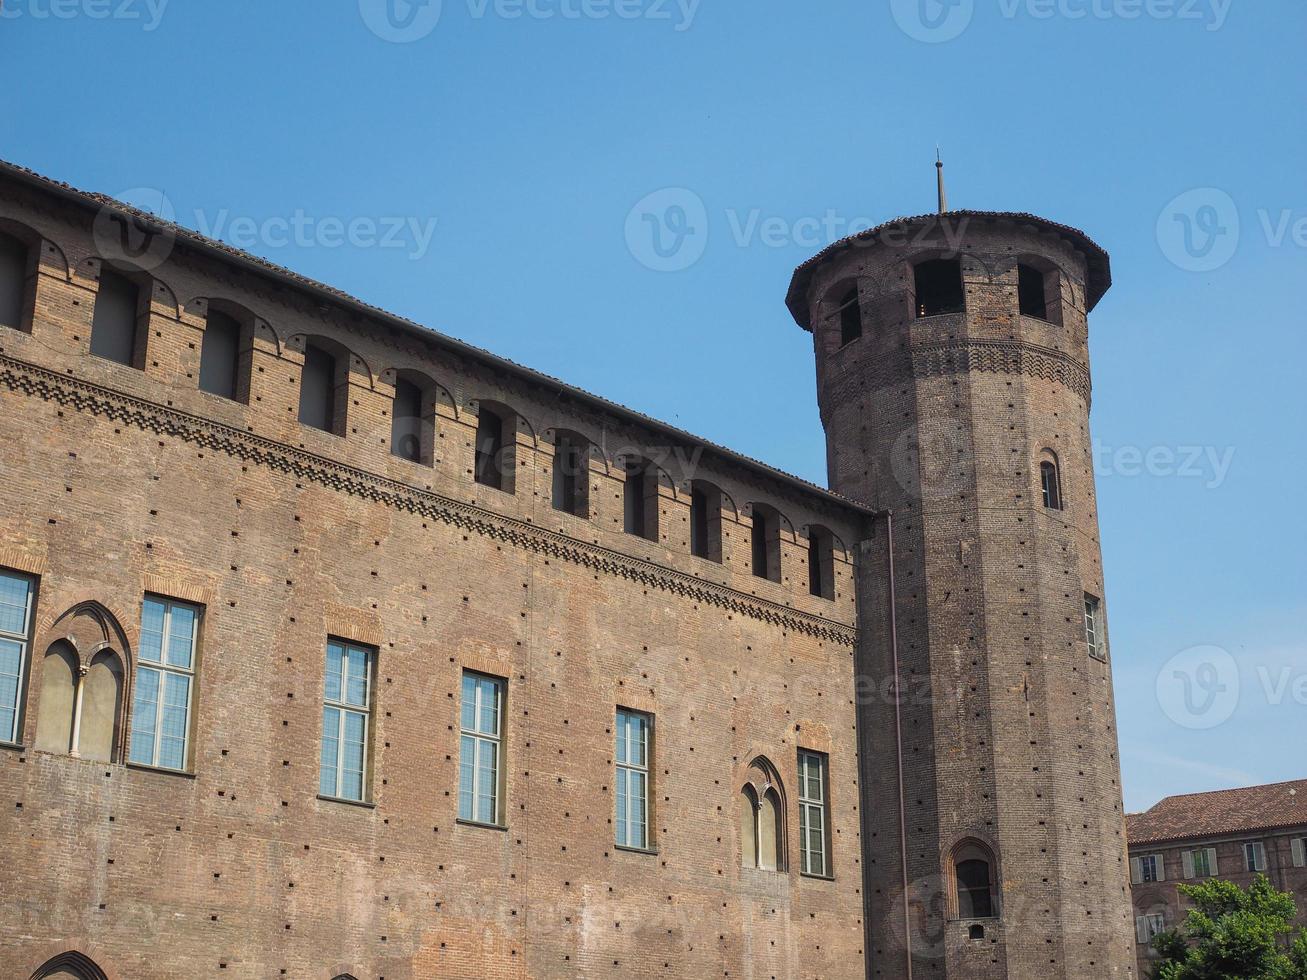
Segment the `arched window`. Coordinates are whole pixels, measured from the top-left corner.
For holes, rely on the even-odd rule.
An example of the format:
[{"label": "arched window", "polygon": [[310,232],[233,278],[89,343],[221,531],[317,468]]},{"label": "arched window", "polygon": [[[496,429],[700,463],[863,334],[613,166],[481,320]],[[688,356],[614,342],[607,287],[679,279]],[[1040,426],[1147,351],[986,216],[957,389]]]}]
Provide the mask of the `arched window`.
[{"label": "arched window", "polygon": [[702,480],[693,480],[691,486],[691,551],[693,555],[718,562],[722,561],[722,493],[715,485]]},{"label": "arched window", "polygon": [[52,958],[36,970],[32,975],[31,980],[106,980],[106,974],[88,957],[76,951],[69,951]]},{"label": "arched window", "polygon": [[417,372],[402,370],[396,373],[394,400],[392,404],[391,453],[398,457],[429,466],[434,464],[435,423],[435,385],[431,380]]},{"label": "arched window", "polygon": [[338,435],[344,435],[348,396],[348,352],[334,343],[323,338],[313,338],[305,347],[300,389],[299,421],[308,426]]},{"label": "arched window", "polygon": [[834,599],[834,544],[832,532],[823,527],[815,525],[809,527],[808,535],[809,543],[807,562],[809,577],[809,589],[811,595],[830,599]]},{"label": "arched window", "polygon": [[1056,458],[1051,452],[1046,451],[1040,465],[1041,494],[1044,507],[1051,510],[1063,510],[1063,502],[1059,468]]},{"label": "arched window", "polygon": [[965,307],[964,293],[960,260],[956,259],[933,259],[920,262],[914,268],[916,303],[916,317],[925,317],[962,312]]},{"label": "arched window", "polygon": [[777,582],[781,581],[780,541],[780,515],[775,509],[765,504],[754,502],[751,506],[752,511],[751,542],[751,568],[753,576],[770,579]]},{"label": "arched window", "polygon": [[987,847],[975,841],[967,841],[955,848],[952,861],[954,910],[958,919],[990,918],[996,916],[998,903],[996,894],[993,856]]},{"label": "arched window", "polygon": [[77,742],[78,754],[83,758],[106,762],[116,759],[116,749],[121,727],[120,713],[122,704],[123,680],[122,662],[114,651],[108,650],[99,653],[93,658],[84,680]]},{"label": "arched window", "polygon": [[252,324],[244,325],[233,313],[210,305],[201,345],[199,389],[228,399],[246,401],[247,395],[241,389],[242,357],[252,338]]},{"label": "arched window", "polygon": [[750,767],[749,779],[741,789],[738,799],[738,812],[742,867],[778,872],[786,870],[785,820],[784,799],[778,776],[768,760],[759,757]]},{"label": "arched window", "polygon": [[841,348],[862,336],[862,316],[858,288],[854,284],[841,298],[839,304],[840,344]]},{"label": "arched window", "polygon": [[52,645],[43,658],[40,673],[40,690],[37,720],[36,749],[65,755],[73,750],[73,718],[79,667],[77,656],[70,644],[60,641]]},{"label": "arched window", "polygon": [[515,480],[516,412],[504,405],[482,401],[477,408],[478,416],[475,449],[474,477],[477,483],[509,493],[514,493]]},{"label": "arched window", "polygon": [[657,468],[650,461],[634,456],[629,456],[624,460],[625,476],[623,491],[624,511],[624,529],[626,533],[643,537],[656,542],[659,536],[658,519],[659,514],[658,497],[659,478]]},{"label": "arched window", "polygon": [[0,325],[22,330],[27,329],[30,322],[32,284],[34,280],[33,251],[20,239],[0,231]]},{"label": "arched window", "polygon": [[588,440],[576,433],[557,429],[554,435],[554,454],[552,464],[552,502],[554,509],[583,518],[589,518],[589,470],[590,448]]},{"label": "arched window", "polygon": [[149,291],[134,277],[103,263],[93,309],[90,352],[97,356],[129,366],[144,369],[146,340],[148,334],[148,313]]}]

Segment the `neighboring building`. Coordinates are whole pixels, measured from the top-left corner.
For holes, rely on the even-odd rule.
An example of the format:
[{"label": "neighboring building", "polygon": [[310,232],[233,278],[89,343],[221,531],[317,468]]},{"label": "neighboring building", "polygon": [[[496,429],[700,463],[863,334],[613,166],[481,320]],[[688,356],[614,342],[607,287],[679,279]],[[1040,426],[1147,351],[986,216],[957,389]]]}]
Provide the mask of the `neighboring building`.
[{"label": "neighboring building", "polygon": [[1167,797],[1145,812],[1127,817],[1133,902],[1140,976],[1144,976],[1156,954],[1148,943],[1158,932],[1181,925],[1191,903],[1180,894],[1178,886],[1211,877],[1226,878],[1246,888],[1258,873],[1264,873],[1276,888],[1293,893],[1298,901],[1298,923],[1307,926],[1307,779],[1252,787]]},{"label": "neighboring building", "polygon": [[1087,314],[1110,284],[1107,255],[1080,232],[1028,215],[957,212],[901,220],[833,246],[795,272],[788,307],[813,336],[834,493],[111,201],[3,164],[0,185],[0,797],[4,802],[0,975],[6,978],[364,978],[741,977],[841,980],[913,976],[993,980],[1134,975],[1122,812],[1089,437]]}]

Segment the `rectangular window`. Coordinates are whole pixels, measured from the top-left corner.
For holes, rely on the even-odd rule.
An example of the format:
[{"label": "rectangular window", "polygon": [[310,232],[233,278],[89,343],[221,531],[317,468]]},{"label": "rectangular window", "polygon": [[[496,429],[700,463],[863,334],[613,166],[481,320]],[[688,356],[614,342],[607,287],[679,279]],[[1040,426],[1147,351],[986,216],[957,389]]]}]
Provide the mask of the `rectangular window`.
[{"label": "rectangular window", "polygon": [[336,402],[336,383],[338,368],[337,360],[333,355],[320,347],[309,345],[305,350],[300,386],[299,421],[304,424],[327,432],[337,433]]},{"label": "rectangular window", "polygon": [[1140,880],[1145,883],[1156,882],[1162,880],[1160,875],[1161,863],[1161,855],[1145,855],[1140,858]]},{"label": "rectangular window", "polygon": [[129,366],[139,366],[137,357],[140,290],[135,282],[116,272],[106,268],[102,270],[93,310],[90,350],[92,354]]},{"label": "rectangular window", "polygon": [[1156,936],[1165,930],[1165,921],[1163,913],[1140,915],[1136,919],[1137,940],[1141,943],[1147,944]]},{"label": "rectangular window", "polygon": [[330,638],[327,644],[319,792],[323,796],[358,802],[364,801],[367,785],[367,762],[374,654],[370,649]]},{"label": "rectangular window", "polygon": [[1105,661],[1107,657],[1101,610],[1101,600],[1087,593],[1084,596],[1084,613],[1085,639],[1089,655],[1096,659]]},{"label": "rectangular window", "polygon": [[1247,842],[1243,845],[1246,868],[1248,872],[1266,872],[1267,864],[1264,846],[1262,842]]},{"label": "rectangular window", "polygon": [[0,742],[17,743],[19,736],[19,698],[26,661],[34,582],[29,577],[6,571],[0,571]]},{"label": "rectangular window", "polygon": [[500,821],[500,777],[502,762],[502,727],[504,684],[502,680],[465,671],[462,682],[459,792],[458,811],[460,819],[485,824],[498,825]]},{"label": "rectangular window", "polygon": [[186,770],[197,635],[201,611],[199,607],[147,595],[144,601],[132,713],[129,762],[176,770]]},{"label": "rectangular window", "polygon": [[1299,838],[1291,841],[1291,857],[1293,866],[1299,868],[1307,866],[1307,839]]},{"label": "rectangular window", "polygon": [[830,876],[827,828],[827,812],[828,806],[826,757],[822,754],[800,750],[799,755],[799,798],[801,869],[804,874],[819,876]]},{"label": "rectangular window", "polygon": [[1215,848],[1201,848],[1182,853],[1183,867],[1185,878],[1203,878],[1218,875],[1218,869]]},{"label": "rectangular window", "polygon": [[649,754],[652,719],[649,715],[619,708],[616,717],[616,843],[620,846],[642,849],[648,848],[648,820]]},{"label": "rectangular window", "polygon": [[199,381],[198,386],[202,390],[234,401],[238,396],[238,374],[241,355],[241,343],[242,327],[237,319],[219,310],[211,309],[208,314],[205,331],[202,336]]},{"label": "rectangular window", "polygon": [[22,241],[0,232],[0,325],[22,330],[27,312],[29,258],[28,250]]}]

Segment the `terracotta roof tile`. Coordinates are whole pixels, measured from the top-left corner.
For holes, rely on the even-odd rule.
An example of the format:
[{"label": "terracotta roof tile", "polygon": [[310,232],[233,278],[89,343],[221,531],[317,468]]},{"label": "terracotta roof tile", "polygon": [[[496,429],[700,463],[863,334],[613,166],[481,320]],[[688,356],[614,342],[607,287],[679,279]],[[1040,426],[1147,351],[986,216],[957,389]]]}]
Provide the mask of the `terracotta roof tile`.
[{"label": "terracotta roof tile", "polygon": [[1251,787],[1166,797],[1146,812],[1127,815],[1128,842],[1131,846],[1156,842],[1267,830],[1307,824],[1307,779]]}]

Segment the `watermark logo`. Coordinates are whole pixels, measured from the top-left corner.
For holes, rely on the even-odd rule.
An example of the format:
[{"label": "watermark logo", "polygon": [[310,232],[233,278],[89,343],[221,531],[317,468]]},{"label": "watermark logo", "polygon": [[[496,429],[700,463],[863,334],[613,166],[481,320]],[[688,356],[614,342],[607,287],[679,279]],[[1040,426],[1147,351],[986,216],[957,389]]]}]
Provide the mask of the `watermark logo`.
[{"label": "watermark logo", "polygon": [[6,20],[29,19],[34,21],[86,19],[140,22],[145,32],[152,32],[159,27],[170,0],[4,0],[0,5],[0,19]]},{"label": "watermark logo", "polygon": [[159,219],[159,224],[145,216],[135,216],[111,205],[102,206],[97,213],[92,226],[93,237],[98,253],[103,259],[124,264],[147,271],[159,267],[171,254],[177,237],[171,223],[175,222],[175,211],[169,198],[159,189],[139,187],[118,192],[113,198]]},{"label": "watermark logo", "polygon": [[703,255],[708,243],[708,215],[703,199],[690,189],[670,186],[645,196],[629,210],[625,223],[625,240],[631,255],[644,266],[654,271],[669,272],[681,271],[695,264]]},{"label": "watermark logo", "polygon": [[974,15],[975,0],[891,0],[891,10],[894,18],[901,30],[911,38],[925,43],[938,44],[956,39],[968,28]]},{"label": "watermark logo", "polygon": [[359,0],[359,11],[366,25],[381,40],[393,43],[411,43],[424,39],[434,31],[439,22],[442,12],[442,0]]},{"label": "watermark logo", "polygon": [[1157,239],[1164,255],[1176,266],[1189,272],[1211,272],[1223,267],[1234,257],[1239,244],[1241,228],[1239,210],[1233,198],[1227,192],[1214,188],[1198,188],[1184,193],[1175,198],[1163,209],[1156,226]]},{"label": "watermark logo", "polygon": [[1165,664],[1157,676],[1156,685],[1157,700],[1165,715],[1176,724],[1188,729],[1201,730],[1213,728],[1225,722],[1233,715],[1240,698],[1240,678],[1238,666],[1232,655],[1220,647],[1204,645],[1189,648],[1178,653]]}]

